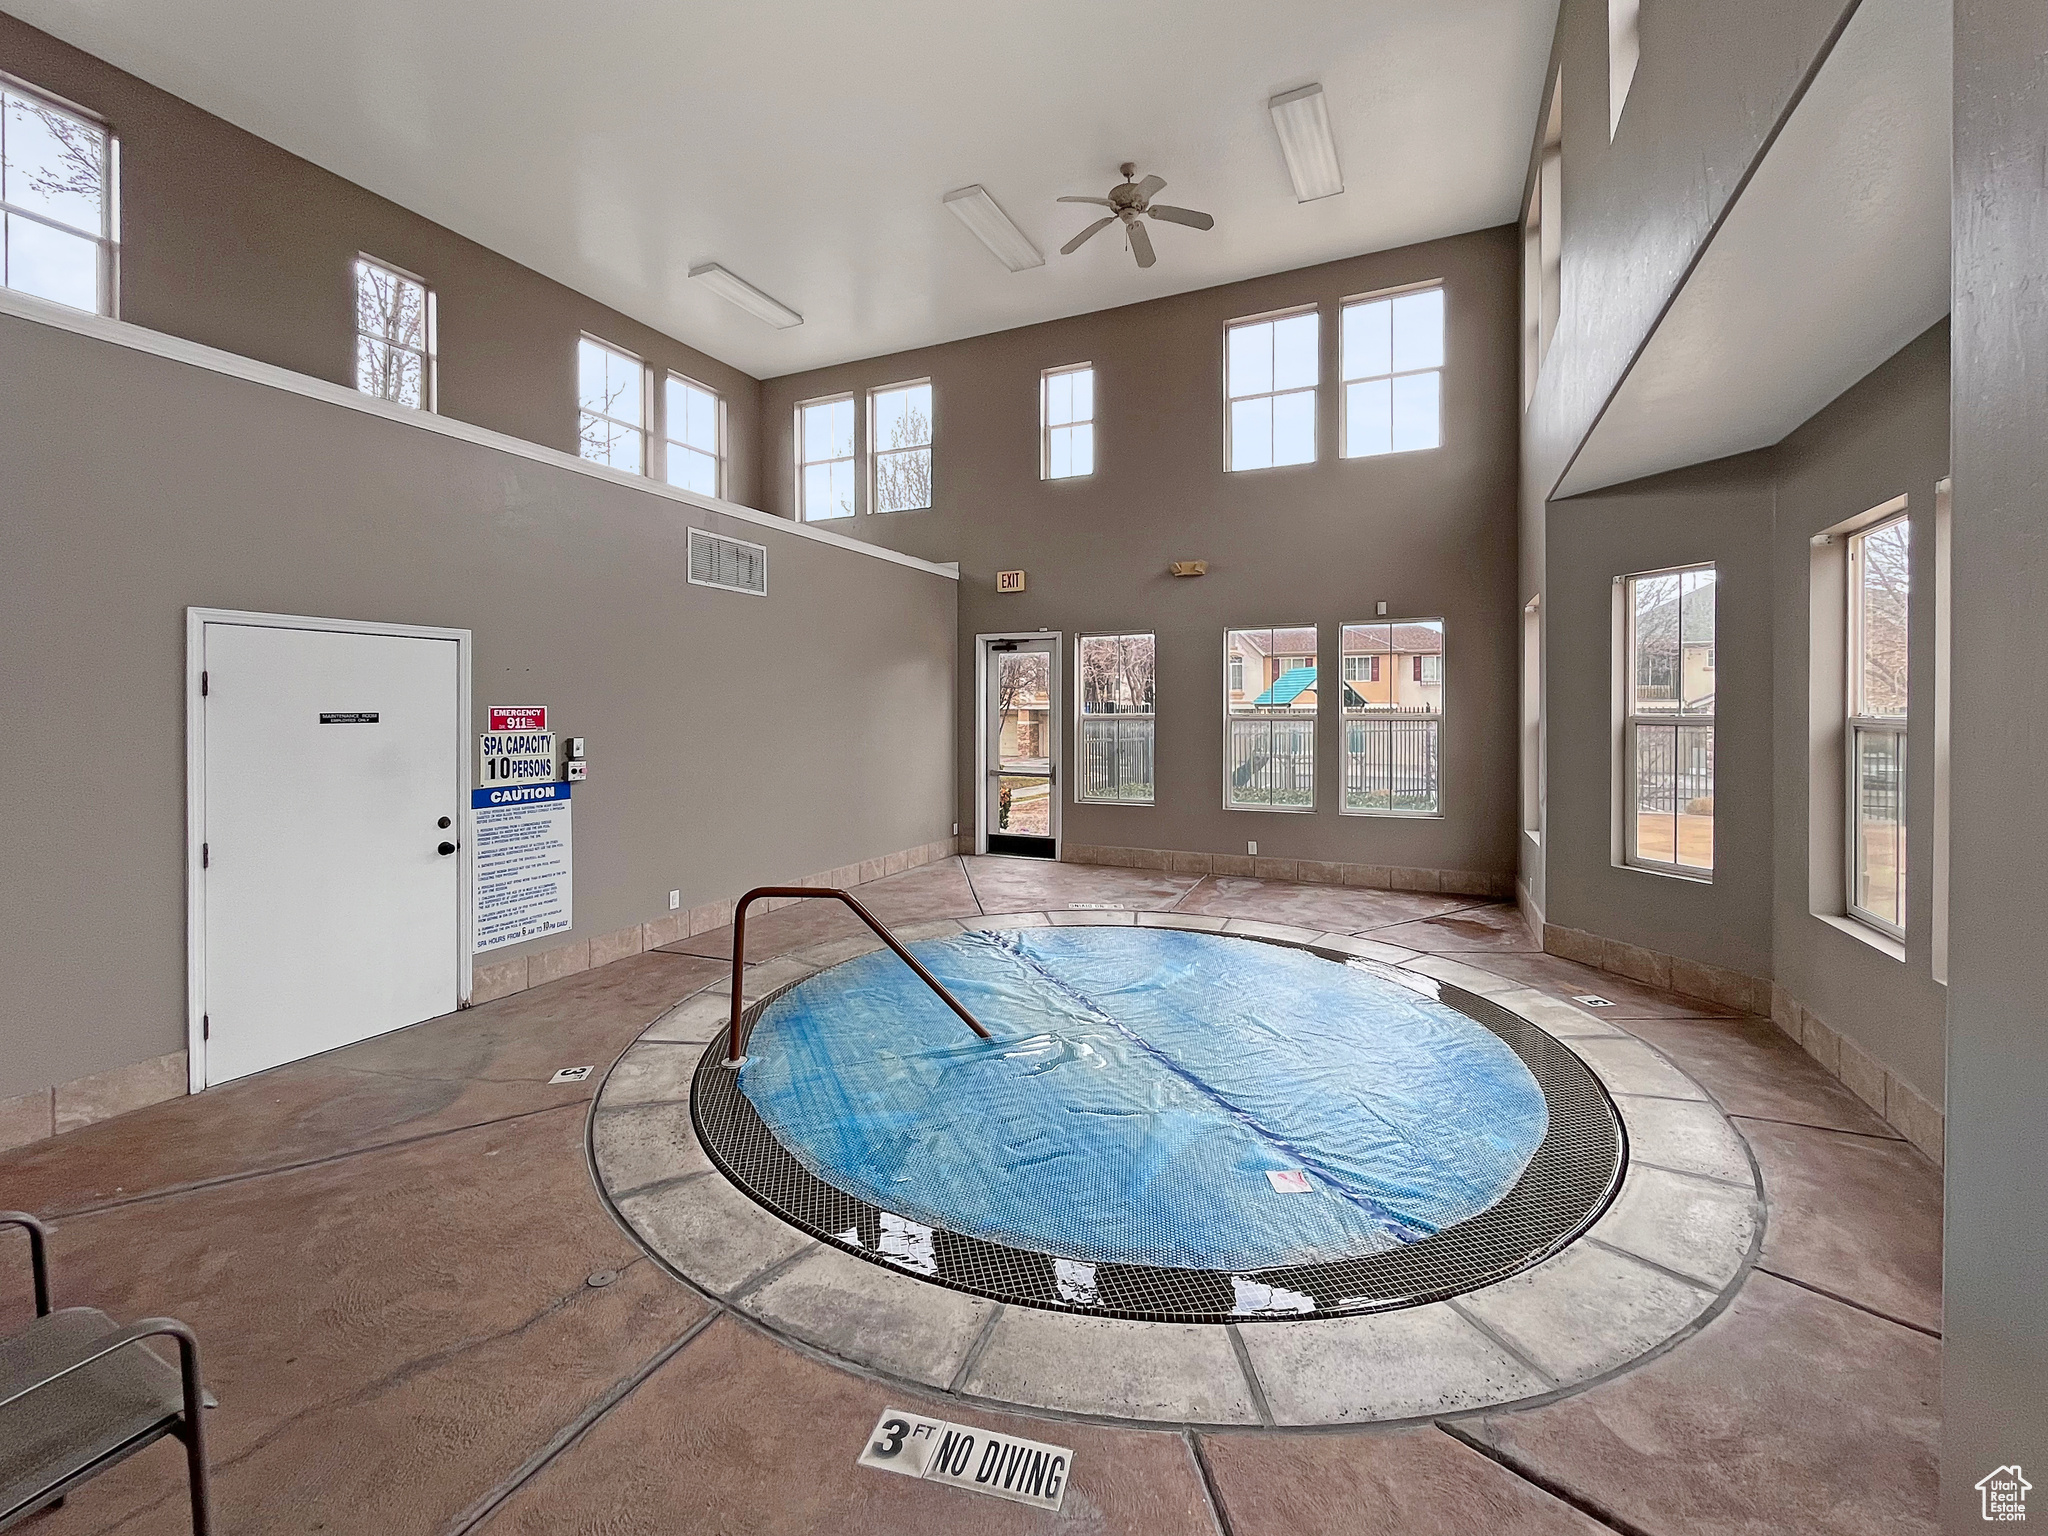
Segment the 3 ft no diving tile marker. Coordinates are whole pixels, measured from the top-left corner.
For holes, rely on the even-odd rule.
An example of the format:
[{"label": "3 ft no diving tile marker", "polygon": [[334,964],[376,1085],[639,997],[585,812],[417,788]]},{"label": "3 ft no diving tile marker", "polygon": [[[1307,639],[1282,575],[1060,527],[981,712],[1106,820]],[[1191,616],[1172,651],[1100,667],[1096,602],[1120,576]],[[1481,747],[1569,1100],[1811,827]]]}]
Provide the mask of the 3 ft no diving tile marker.
[{"label": "3 ft no diving tile marker", "polygon": [[1060,1509],[1073,1467],[1070,1449],[886,1408],[863,1446],[857,1465],[949,1484],[1054,1512]]}]

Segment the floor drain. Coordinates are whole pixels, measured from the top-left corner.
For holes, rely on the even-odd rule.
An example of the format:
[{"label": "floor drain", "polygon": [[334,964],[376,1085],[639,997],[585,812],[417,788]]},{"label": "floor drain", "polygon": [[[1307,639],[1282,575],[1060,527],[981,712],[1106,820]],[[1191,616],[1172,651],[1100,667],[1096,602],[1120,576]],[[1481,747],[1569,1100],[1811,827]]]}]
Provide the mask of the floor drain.
[{"label": "floor drain", "polygon": [[602,1269],[587,1275],[586,1284],[592,1288],[604,1288],[614,1283],[619,1277],[619,1272],[611,1269]]}]

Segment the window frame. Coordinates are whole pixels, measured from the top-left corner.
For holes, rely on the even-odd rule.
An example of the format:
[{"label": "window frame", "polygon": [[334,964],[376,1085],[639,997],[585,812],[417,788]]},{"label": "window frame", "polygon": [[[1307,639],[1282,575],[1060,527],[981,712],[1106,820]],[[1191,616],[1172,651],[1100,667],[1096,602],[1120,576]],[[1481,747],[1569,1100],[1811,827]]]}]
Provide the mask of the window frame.
[{"label": "window frame", "polygon": [[[867,462],[865,479],[870,513],[876,515],[932,510],[935,503],[936,435],[936,390],[930,377],[924,376],[869,388],[866,392]],[[928,435],[924,443],[895,448],[882,448],[876,440],[878,416],[874,403],[879,396],[921,388],[928,390],[931,404],[928,420]],[[880,481],[883,460],[913,454],[922,451],[927,457],[927,497],[923,505],[884,509],[881,504]],[[857,429],[856,444],[861,439]]]},{"label": "window frame", "polygon": [[362,382],[360,342],[368,335],[361,328],[361,286],[364,267],[374,268],[404,282],[409,282],[424,290],[424,350],[383,336],[367,336],[386,347],[412,353],[422,359],[422,403],[416,408],[431,414],[438,413],[438,304],[435,289],[426,279],[395,264],[359,250],[351,265],[355,288],[352,297],[352,335],[356,343],[356,390],[370,397],[403,407],[406,403],[365,389]]},{"label": "window frame", "polygon": [[[1342,685],[1355,681],[1386,683],[1391,691],[1399,688],[1404,670],[1394,665],[1394,652],[1389,648],[1387,664],[1382,668],[1375,653],[1350,653],[1374,662],[1371,678],[1355,680],[1342,676],[1349,656],[1344,650],[1345,635],[1349,630],[1378,628],[1388,631],[1391,648],[1392,632],[1403,626],[1434,626],[1441,648],[1436,654],[1440,669],[1449,649],[1448,622],[1442,615],[1404,619],[1375,618],[1343,622],[1338,626],[1339,688],[1336,705],[1339,730],[1339,756],[1344,782],[1338,796],[1338,811],[1343,815],[1405,820],[1443,819],[1445,815],[1444,768],[1448,688],[1442,679],[1418,686],[1436,686],[1444,691],[1436,711],[1395,708],[1348,710],[1343,703]],[[1355,720],[1421,721],[1434,723],[1432,796],[1435,804],[1431,809],[1349,806],[1350,764],[1349,726]]]},{"label": "window frame", "polygon": [[[1445,279],[1438,277],[1392,288],[1344,297],[1338,303],[1338,459],[1353,462],[1441,450],[1446,444],[1443,380],[1448,370],[1448,336],[1450,325],[1448,286]],[[1443,293],[1439,363],[1427,369],[1394,369],[1390,346],[1387,374],[1361,374],[1354,378],[1348,372],[1345,359],[1344,316],[1353,307],[1391,300],[1433,290]],[[1437,374],[1437,441],[1428,447],[1408,448],[1389,447],[1385,452],[1352,454],[1350,450],[1349,404],[1352,384],[1388,380],[1390,391],[1394,380],[1428,374]]]},{"label": "window frame", "polygon": [[[797,401],[794,406],[795,504],[799,523],[833,522],[860,515],[863,489],[860,459],[861,429],[859,395],[852,389]],[[809,409],[843,403],[849,403],[854,413],[848,456],[810,460],[805,457],[805,413]],[[822,517],[812,516],[807,497],[807,469],[813,464],[834,464],[843,462],[852,466],[853,503],[846,512]]]},{"label": "window frame", "polygon": [[[578,339],[577,367],[578,425],[578,456],[586,462],[613,469],[617,472],[651,479],[650,429],[647,424],[652,415],[651,392],[652,369],[639,355],[589,332],[581,332]],[[610,355],[631,363],[638,371],[641,421],[637,424],[602,411],[592,411],[583,405],[581,391],[581,349],[586,344],[597,347]],[[589,417],[638,433],[640,446],[638,470],[620,469],[604,460],[591,458],[584,450],[584,417]]]},{"label": "window frame", "polygon": [[[1320,395],[1324,340],[1320,302],[1310,302],[1266,312],[1230,318],[1222,326],[1223,470],[1225,474],[1250,474],[1269,470],[1304,469],[1320,463]],[[1271,389],[1235,397],[1231,392],[1230,365],[1230,336],[1237,329],[1257,325],[1268,325],[1305,315],[1314,315],[1317,325],[1315,381],[1309,386],[1281,390]],[[1285,464],[1271,463],[1239,469],[1234,467],[1233,406],[1241,400],[1276,399],[1306,392],[1311,398],[1310,416],[1312,453],[1308,459]]]},{"label": "window frame", "polygon": [[[1122,806],[1153,806],[1157,804],[1158,636],[1156,630],[1117,630],[1113,631],[1084,631],[1076,633],[1074,656],[1075,730],[1076,752],[1074,799],[1081,803]],[[1152,709],[1145,711],[1107,711],[1093,715],[1086,709],[1087,681],[1082,661],[1087,641],[1113,640],[1119,643],[1141,638],[1151,642],[1153,657]],[[1086,757],[1088,750],[1088,722],[1092,720],[1141,721],[1151,727],[1150,757],[1154,768],[1150,794],[1142,798],[1090,794]],[[1122,752],[1119,743],[1118,759],[1120,772]]]},{"label": "window frame", "polygon": [[672,435],[669,405],[669,385],[676,384],[709,395],[714,403],[714,490],[711,494],[716,499],[727,499],[729,443],[727,402],[722,393],[679,371],[671,369],[665,372],[662,383],[662,481],[674,488],[683,489],[670,475],[670,452],[678,449],[687,454],[700,454],[704,452]]},{"label": "window frame", "polygon": [[[1225,626],[1222,637],[1224,660],[1222,795],[1224,810],[1232,812],[1287,814],[1315,814],[1322,785],[1317,766],[1317,739],[1321,730],[1322,710],[1321,631],[1313,621],[1287,624]],[[1315,666],[1317,674],[1317,704],[1309,720],[1308,743],[1311,786],[1309,802],[1304,805],[1240,803],[1233,800],[1231,790],[1231,743],[1233,722],[1239,719],[1259,719],[1302,718],[1282,716],[1235,715],[1231,711],[1229,661],[1236,653],[1230,642],[1233,635],[1263,633],[1274,637],[1287,632],[1303,632],[1315,637]],[[1280,651],[1277,641],[1266,656],[1300,655],[1299,650]],[[1277,679],[1264,680],[1261,667],[1262,682],[1254,697],[1272,686]]]},{"label": "window frame", "polygon": [[[1714,572],[1715,648],[1718,652],[1720,574],[1717,561],[1710,560],[1625,574],[1613,578],[1620,608],[1620,649],[1615,661],[1618,673],[1620,862],[1628,869],[1711,885],[1716,875],[1720,843],[1717,814],[1713,825],[1713,857],[1706,867],[1679,863],[1675,815],[1673,857],[1668,861],[1644,856],[1639,849],[1640,813],[1637,736],[1640,726],[1705,728],[1712,733],[1712,785],[1718,786],[1718,681],[1715,696],[1716,709],[1700,714],[1683,711],[1684,641],[1684,576],[1703,571]],[[1669,713],[1641,714],[1637,711],[1635,582],[1671,576],[1681,577],[1679,601],[1678,709]]]},{"label": "window frame", "polygon": [[41,302],[63,304],[61,300],[44,299],[5,281],[9,264],[6,223],[9,216],[22,218],[46,228],[94,242],[96,252],[95,315],[119,318],[121,142],[106,120],[97,113],[6,71],[0,71],[0,89],[28,99],[99,134],[103,152],[104,181],[99,233],[92,234],[0,197],[0,288]]},{"label": "window frame", "polygon": [[[1040,477],[1042,481],[1086,480],[1094,476],[1096,463],[1095,370],[1092,360],[1041,369],[1039,394],[1040,412]],[[1090,409],[1088,417],[1054,425],[1050,420],[1050,384],[1054,378],[1083,372],[1090,374]],[[1051,472],[1052,433],[1058,429],[1069,429],[1085,424],[1089,429],[1089,468],[1086,472],[1055,475]]]},{"label": "window frame", "polygon": [[[1907,550],[1907,615],[1909,676],[1914,531],[1909,506],[1904,505],[1849,532],[1845,539],[1846,617],[1843,735],[1844,784],[1843,821],[1845,839],[1843,909],[1848,919],[1865,925],[1901,944],[1905,943],[1909,868],[1907,811],[1911,701],[1909,680],[1906,713],[1896,716],[1871,715],[1864,711],[1863,545],[1871,535],[1894,528],[1905,530]],[[1901,855],[1895,875],[1895,897],[1901,920],[1896,923],[1857,904],[1863,824],[1863,800],[1859,790],[1862,739],[1867,734],[1893,737],[1898,763],[1898,820]]]}]

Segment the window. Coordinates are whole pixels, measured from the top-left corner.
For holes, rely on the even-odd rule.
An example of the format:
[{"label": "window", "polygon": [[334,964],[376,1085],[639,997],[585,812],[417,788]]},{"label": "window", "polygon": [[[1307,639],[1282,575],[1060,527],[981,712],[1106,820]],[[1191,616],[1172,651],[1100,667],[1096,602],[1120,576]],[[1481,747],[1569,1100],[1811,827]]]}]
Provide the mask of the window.
[{"label": "window", "polygon": [[586,335],[579,343],[578,358],[580,427],[579,440],[581,458],[632,473],[644,473],[645,460],[646,370],[638,358]]},{"label": "window", "polygon": [[418,409],[435,409],[435,333],[433,293],[421,280],[364,256],[355,261],[356,388],[362,393]]},{"label": "window", "polygon": [[801,518],[809,522],[853,515],[855,511],[855,405],[851,394],[801,404],[796,408],[799,463],[798,486]]},{"label": "window", "polygon": [[1714,797],[1716,569],[1708,565],[1621,578],[1626,631],[1623,729],[1626,861],[1637,866],[1698,877],[1710,877],[1713,866]]},{"label": "window", "polygon": [[872,391],[869,396],[870,446],[874,471],[873,511],[886,513],[929,508],[932,504],[932,386],[927,380]]},{"label": "window", "polygon": [[6,287],[94,313],[113,314],[117,228],[118,145],[102,125],[24,89],[0,88],[0,257]]},{"label": "window", "polygon": [[1440,768],[1444,626],[1440,619],[1345,625],[1342,632],[1343,689],[1340,704],[1344,733],[1344,813],[1434,816],[1441,811]]},{"label": "window", "polygon": [[1391,296],[1353,301],[1343,305],[1341,320],[1341,367],[1343,381],[1344,457],[1359,457],[1434,448],[1441,445],[1441,372],[1444,359],[1444,292],[1440,285]]},{"label": "window", "polygon": [[721,396],[681,376],[672,373],[666,378],[664,403],[665,475],[669,484],[712,497],[724,495],[725,437],[725,407]]},{"label": "window", "polygon": [[1850,842],[1848,860],[1850,914],[1903,941],[1905,922],[1906,832],[1904,795],[1908,718],[1908,634],[1911,532],[1907,518],[1902,514],[1852,535],[1849,541],[1848,764]]},{"label": "window", "polygon": [[1537,376],[1557,326],[1561,303],[1561,232],[1562,74],[1553,83],[1536,172],[1524,212],[1523,301],[1523,374],[1525,410],[1533,398]]},{"label": "window", "polygon": [[1094,467],[1093,410],[1094,379],[1092,365],[1080,364],[1046,371],[1042,376],[1042,419],[1041,476],[1047,480],[1091,475]]},{"label": "window", "polygon": [[1081,761],[1080,800],[1149,804],[1154,801],[1155,635],[1141,634],[1082,636],[1079,641]]},{"label": "window", "polygon": [[[1230,687],[1226,698],[1225,805],[1230,809],[1312,811],[1314,803],[1314,740],[1317,709],[1316,634],[1312,627],[1227,631],[1225,646]],[[1247,693],[1246,679],[1256,679],[1257,693]]]},{"label": "window", "polygon": [[1615,136],[1640,58],[1640,0],[1608,0],[1610,141]]},{"label": "window", "polygon": [[1313,310],[1280,317],[1241,321],[1226,328],[1227,416],[1227,468],[1238,471],[1313,462],[1316,456],[1316,390],[1319,374],[1319,314]]}]

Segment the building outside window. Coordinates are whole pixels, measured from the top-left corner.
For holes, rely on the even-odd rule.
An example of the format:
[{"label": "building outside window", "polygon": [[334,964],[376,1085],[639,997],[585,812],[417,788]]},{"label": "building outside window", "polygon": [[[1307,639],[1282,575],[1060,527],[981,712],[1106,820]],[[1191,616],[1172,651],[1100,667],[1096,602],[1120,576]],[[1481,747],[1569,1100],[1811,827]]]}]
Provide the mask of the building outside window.
[{"label": "building outside window", "polygon": [[1345,625],[1342,632],[1341,714],[1344,730],[1344,813],[1432,815],[1441,813],[1441,725],[1444,708],[1442,677],[1444,626],[1440,619]]},{"label": "building outside window", "polygon": [[364,256],[355,261],[356,388],[362,393],[417,409],[434,410],[436,393],[434,295],[424,282],[407,273]]},{"label": "building outside window", "polygon": [[1850,844],[1848,858],[1850,914],[1903,941],[1906,920],[1905,889],[1907,861],[1905,779],[1908,720],[1908,629],[1911,564],[1911,529],[1903,514],[1852,535],[1849,541],[1848,771]]},{"label": "building outside window", "polygon": [[715,498],[724,496],[725,464],[725,405],[720,395],[684,377],[671,373],[666,378],[664,396],[664,473],[669,484]]},{"label": "building outside window", "polygon": [[890,386],[869,393],[870,450],[874,473],[873,510],[880,513],[926,509],[932,505],[932,386],[928,380]]},{"label": "building outside window", "polygon": [[645,472],[647,395],[646,368],[639,358],[589,336],[581,338],[578,349],[579,405],[579,452],[584,459],[635,474]]},{"label": "building outside window", "polygon": [[1226,327],[1226,465],[1231,472],[1313,462],[1316,457],[1316,390],[1319,374],[1319,314],[1313,309],[1293,314],[1240,321]]},{"label": "building outside window", "polygon": [[798,490],[801,518],[808,522],[854,515],[855,509],[855,404],[851,394],[801,403],[797,408]]},{"label": "building outside window", "polygon": [[1342,309],[1341,351],[1344,457],[1360,457],[1435,448],[1442,444],[1441,396],[1444,355],[1444,291],[1440,284],[1408,292],[1347,302]]},{"label": "building outside window", "polygon": [[10,289],[90,312],[113,315],[118,231],[118,145],[102,124],[23,88],[0,87],[0,279]]},{"label": "building outside window", "polygon": [[1094,466],[1094,372],[1091,365],[1081,364],[1044,371],[1041,388],[1041,476],[1047,480],[1091,476]]},{"label": "building outside window", "polygon": [[1711,876],[1714,857],[1714,806],[1716,569],[1712,564],[1620,577],[1625,629],[1623,739],[1625,861],[1639,867],[1702,878]]},{"label": "building outside window", "polygon": [[1079,640],[1081,771],[1079,798],[1084,800],[1147,804],[1153,803],[1156,681],[1156,639],[1152,633],[1114,635],[1084,635]]},{"label": "building outside window", "polygon": [[1225,804],[1230,809],[1312,811],[1314,806],[1314,743],[1317,708],[1316,633],[1312,626],[1295,628],[1230,630],[1225,635],[1228,687],[1226,695]]}]

